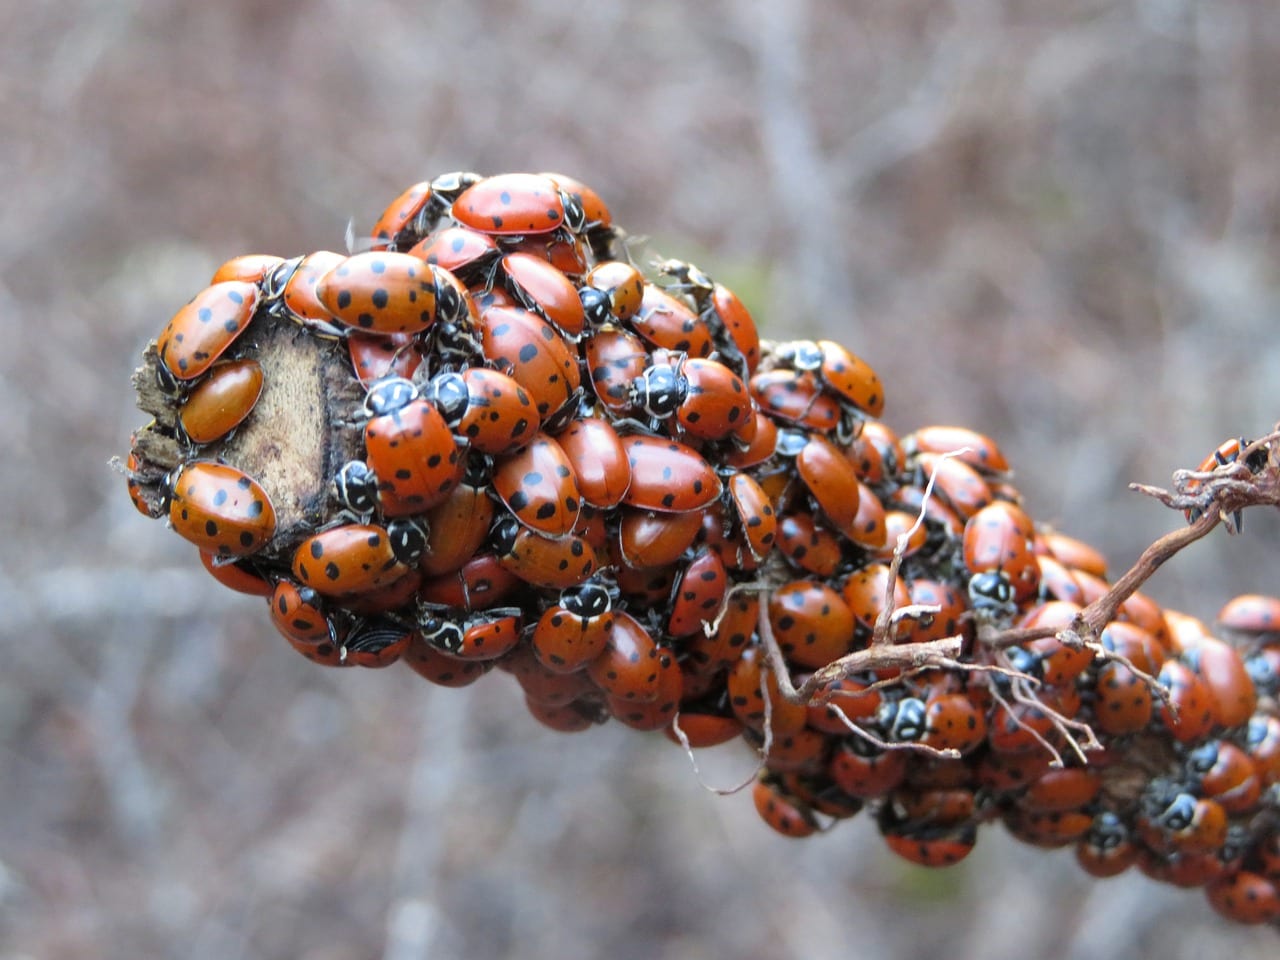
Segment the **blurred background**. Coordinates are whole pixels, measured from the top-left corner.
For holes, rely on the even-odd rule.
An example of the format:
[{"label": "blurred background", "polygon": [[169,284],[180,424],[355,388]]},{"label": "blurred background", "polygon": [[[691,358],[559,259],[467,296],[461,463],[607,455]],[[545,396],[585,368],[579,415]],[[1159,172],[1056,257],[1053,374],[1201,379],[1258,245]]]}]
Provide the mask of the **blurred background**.
[{"label": "blurred background", "polygon": [[[1196,893],[1165,889],[1136,875],[1090,883],[1068,854],[1021,849],[993,828],[961,867],[929,874],[891,858],[867,821],[804,842],[782,840],[757,821],[749,797],[710,794],[749,775],[752,759],[735,746],[706,753],[700,778],[667,740],[611,727],[569,737],[537,728],[505,675],[459,691],[430,688],[408,670],[328,671],[301,660],[273,633],[262,602],[217,587],[182,540],[136,515],[108,461],[142,422],[127,381],[144,345],[228,256],[341,248],[349,218],[361,232],[406,185],[449,170],[561,170],[596,187],[623,226],[739,289],[768,335],[832,336],[870,360],[887,385],[890,426],[961,423],[995,436],[1015,466],[1032,514],[1104,548],[1117,572],[1180,518],[1125,489],[1130,480],[1163,483],[1232,435],[1258,436],[1279,419],[1280,6],[1247,0],[976,0],[471,2],[90,0],[37,4],[0,1],[0,251],[3,538],[0,542],[0,958],[22,958],[540,958],[1127,957],[1275,957],[1275,933],[1228,927]],[[1207,618],[1234,592],[1280,592],[1276,517],[1250,514],[1243,537],[1216,535],[1179,557],[1149,587],[1158,600]]]}]

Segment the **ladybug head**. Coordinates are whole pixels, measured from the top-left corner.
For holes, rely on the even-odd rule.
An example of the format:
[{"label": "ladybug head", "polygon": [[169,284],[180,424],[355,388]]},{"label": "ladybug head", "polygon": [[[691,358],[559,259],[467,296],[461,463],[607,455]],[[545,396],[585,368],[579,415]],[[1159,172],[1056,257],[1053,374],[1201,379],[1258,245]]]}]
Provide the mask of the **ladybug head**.
[{"label": "ladybug head", "polygon": [[467,410],[469,403],[469,391],[465,380],[459,373],[447,372],[436,375],[430,380],[423,393],[424,398],[434,405],[451,428],[458,426]]},{"label": "ladybug head", "polygon": [[391,413],[404,407],[418,397],[418,390],[411,380],[401,377],[391,376],[375,381],[370,388],[365,400],[364,409],[367,416],[373,417]]}]

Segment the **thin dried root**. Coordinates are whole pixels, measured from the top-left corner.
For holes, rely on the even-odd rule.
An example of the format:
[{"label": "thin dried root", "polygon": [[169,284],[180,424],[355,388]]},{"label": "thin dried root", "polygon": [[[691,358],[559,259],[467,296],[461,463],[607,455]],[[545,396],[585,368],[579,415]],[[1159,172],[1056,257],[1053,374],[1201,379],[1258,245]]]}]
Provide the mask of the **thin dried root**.
[{"label": "thin dried root", "polygon": [[717,787],[710,784],[703,778],[702,772],[688,738],[679,724],[679,712],[672,719],[671,730],[685,751],[700,786],[705,790],[716,795],[725,796],[736,794],[754,783],[760,772],[765,766],[765,760],[763,756],[758,757],[756,765],[747,778],[741,782],[731,787]]}]

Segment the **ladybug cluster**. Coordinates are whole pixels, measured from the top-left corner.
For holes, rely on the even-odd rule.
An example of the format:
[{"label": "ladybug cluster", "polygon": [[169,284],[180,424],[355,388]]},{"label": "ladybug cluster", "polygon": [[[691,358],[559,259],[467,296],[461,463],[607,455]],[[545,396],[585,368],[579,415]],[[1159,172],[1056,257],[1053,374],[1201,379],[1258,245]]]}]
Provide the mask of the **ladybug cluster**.
[{"label": "ladybug cluster", "polygon": [[[762,342],[740,298],[690,263],[662,259],[641,271],[603,201],[587,186],[563,175],[451,173],[413,186],[389,205],[359,252],[233,258],[169,321],[137,374],[141,406],[156,418],[136,434],[125,469],[134,505],[196,545],[208,572],[232,589],[268,598],[271,620],[289,645],[320,665],[382,667],[400,661],[434,684],[463,687],[495,668],[516,678],[532,716],[553,729],[574,732],[611,719],[696,749],[743,738],[763,756],[753,798],[762,819],[786,836],[804,837],[866,808],[894,852],[933,867],[958,862],[974,847],[979,825],[999,819],[1020,840],[1046,847],[1073,846],[1084,870],[1107,877],[1133,866],[1170,884],[1205,887],[1215,909],[1241,923],[1280,920],[1280,716],[1280,599],[1240,596],[1220,612],[1217,631],[1133,593],[1091,647],[1046,638],[1003,644],[1004,630],[1064,627],[1109,589],[1105,559],[1085,544],[1032,522],[994,441],[967,429],[933,425],[900,436],[880,422],[884,390],[868,363],[833,341]],[[322,478],[280,469],[277,414],[262,412],[280,344],[311,350],[329,370],[321,398],[284,391],[273,410],[319,410]],[[958,658],[835,673],[804,703],[788,692],[853,653],[959,637]],[[299,482],[320,492],[309,500],[289,486]]]}]

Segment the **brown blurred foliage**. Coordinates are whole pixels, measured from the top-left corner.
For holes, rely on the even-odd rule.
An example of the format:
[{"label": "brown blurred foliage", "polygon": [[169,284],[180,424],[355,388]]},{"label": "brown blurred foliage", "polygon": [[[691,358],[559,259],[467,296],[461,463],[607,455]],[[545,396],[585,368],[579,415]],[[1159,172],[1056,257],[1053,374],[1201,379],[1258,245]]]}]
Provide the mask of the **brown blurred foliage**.
[{"label": "brown blurred foliage", "polygon": [[[534,728],[507,678],[491,676],[469,691],[429,689],[406,670],[328,672],[304,662],[275,637],[260,603],[217,588],[179,539],[137,517],[106,463],[140,422],[127,383],[142,347],[226,256],[341,247],[348,217],[363,229],[405,185],[445,170],[563,170],[597,187],[626,227],[738,288],[771,335],[831,335],[868,358],[888,386],[890,425],[959,422],[996,436],[1015,465],[1032,513],[1104,548],[1118,570],[1180,518],[1124,489],[1131,479],[1160,483],[1232,434],[1259,435],[1280,418],[1277,254],[1280,250],[1280,5],[1244,0],[1052,3],[1048,0],[772,0],[410,3],[84,0],[38,4],[0,2],[0,177],[0,305],[6,348],[0,361],[0,487],[7,505],[0,571],[4,662],[0,691],[0,958],[678,958],[1275,956],[1274,934],[1227,928],[1200,898],[1131,877],[1088,883],[1069,856],[1019,848],[993,828],[964,866],[932,875],[895,863],[866,822],[800,844],[769,835],[744,797],[712,797],[668,742],[609,727],[571,738]],[[1275,516],[1256,516],[1237,539],[1216,535],[1178,559],[1150,585],[1159,600],[1208,618],[1234,591],[1278,592]],[[751,758],[733,751],[702,758],[710,783],[740,780]]]}]

